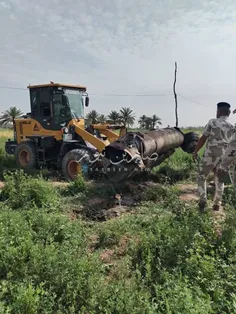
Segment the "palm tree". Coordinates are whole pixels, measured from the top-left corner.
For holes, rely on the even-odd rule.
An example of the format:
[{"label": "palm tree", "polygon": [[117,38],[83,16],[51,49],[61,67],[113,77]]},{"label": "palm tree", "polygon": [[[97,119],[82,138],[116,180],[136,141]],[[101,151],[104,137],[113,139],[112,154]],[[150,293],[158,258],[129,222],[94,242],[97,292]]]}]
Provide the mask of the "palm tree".
[{"label": "palm tree", "polygon": [[18,109],[14,106],[15,107],[10,107],[8,110],[4,111],[0,117],[0,126],[10,126],[14,125],[15,119],[20,118],[23,114],[23,112],[19,109]]},{"label": "palm tree", "polygon": [[142,115],[139,119],[138,123],[139,123],[141,129],[145,128],[146,124],[147,115],[146,117],[146,115]]},{"label": "palm tree", "polygon": [[152,121],[152,128],[155,128],[156,126],[156,124],[162,125],[161,118],[158,116],[154,114],[151,119]]},{"label": "palm tree", "polygon": [[120,120],[120,116],[119,112],[115,111],[111,111],[109,115],[108,116],[109,122],[110,120],[112,124],[119,124]]},{"label": "palm tree", "polygon": [[99,115],[99,116],[97,120],[98,123],[106,123],[107,119],[107,117],[103,114]]},{"label": "palm tree", "polygon": [[87,122],[92,124],[96,124],[98,122],[99,114],[96,110],[93,110],[89,112],[86,117]]},{"label": "palm tree", "polygon": [[135,117],[132,109],[128,108],[121,107],[123,108],[120,111],[120,122],[125,126],[123,127],[128,127],[133,125],[135,121]]},{"label": "palm tree", "polygon": [[152,128],[152,118],[150,117],[146,117],[145,124],[145,129],[148,130]]}]

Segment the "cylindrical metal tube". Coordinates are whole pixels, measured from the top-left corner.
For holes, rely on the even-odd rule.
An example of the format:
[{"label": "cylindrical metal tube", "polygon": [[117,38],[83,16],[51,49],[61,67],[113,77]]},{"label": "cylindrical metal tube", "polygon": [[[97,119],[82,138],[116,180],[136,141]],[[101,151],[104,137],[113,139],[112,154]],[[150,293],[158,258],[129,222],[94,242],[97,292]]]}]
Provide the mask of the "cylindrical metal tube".
[{"label": "cylindrical metal tube", "polygon": [[170,149],[174,149],[180,147],[184,141],[184,136],[181,132],[174,128],[168,128],[166,129],[159,129],[145,133],[137,133],[135,132],[126,134],[125,136],[121,138],[109,145],[104,149],[107,158],[110,158],[120,160],[123,151],[129,152],[130,157],[132,158],[134,154],[140,154],[142,158],[150,157],[153,153],[160,154],[167,153]]},{"label": "cylindrical metal tube", "polygon": [[145,133],[131,132],[120,138],[106,147],[104,148],[103,156],[110,161],[110,165],[116,166],[114,167],[120,170],[126,166],[127,167],[126,174],[122,170],[122,175],[117,175],[116,178],[120,177],[125,178],[129,177],[130,173],[136,169],[152,168],[160,164],[173,153],[177,148],[182,147],[183,150],[187,152],[192,152],[196,145],[198,137],[194,134],[183,134],[178,128],[165,128],[150,131]]},{"label": "cylindrical metal tube", "polygon": [[184,141],[184,136],[181,132],[174,128],[169,128],[165,129],[159,129],[151,131],[148,132],[143,135],[143,143],[144,149],[143,156],[145,157],[149,156],[154,153],[161,154],[165,153],[171,149],[174,149],[180,147]]}]

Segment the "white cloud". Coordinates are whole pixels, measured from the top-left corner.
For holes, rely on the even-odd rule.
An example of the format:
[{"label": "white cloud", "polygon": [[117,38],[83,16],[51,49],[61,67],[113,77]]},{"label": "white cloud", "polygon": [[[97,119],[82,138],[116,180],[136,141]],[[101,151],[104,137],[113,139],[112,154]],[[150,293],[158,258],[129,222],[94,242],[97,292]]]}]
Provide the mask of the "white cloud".
[{"label": "white cloud", "polygon": [[6,2],[4,1],[0,1],[0,7],[4,8],[5,9],[10,9],[10,5]]},{"label": "white cloud", "polygon": [[[137,117],[144,113],[149,114],[157,114],[162,117],[165,124],[174,124],[174,103],[172,92],[174,61],[178,62],[177,92],[208,106],[203,107],[179,98],[181,119],[180,124],[203,125],[215,112],[215,103],[223,99],[234,102],[234,81],[236,44],[234,40],[236,29],[236,2],[229,0],[223,1],[193,1],[185,0],[179,1],[133,0],[69,1],[55,0],[51,1],[9,0],[0,2],[0,33],[1,39],[0,49],[0,85],[21,86],[36,83],[55,81],[84,84],[88,86],[88,91],[93,94],[102,93],[154,94],[163,93],[170,96],[142,97],[91,97],[91,107],[106,113],[113,107],[118,109],[122,106],[131,106],[136,113]],[[4,90],[1,94],[1,109],[8,107],[12,102],[17,103],[23,110],[28,111],[28,93]]]}]

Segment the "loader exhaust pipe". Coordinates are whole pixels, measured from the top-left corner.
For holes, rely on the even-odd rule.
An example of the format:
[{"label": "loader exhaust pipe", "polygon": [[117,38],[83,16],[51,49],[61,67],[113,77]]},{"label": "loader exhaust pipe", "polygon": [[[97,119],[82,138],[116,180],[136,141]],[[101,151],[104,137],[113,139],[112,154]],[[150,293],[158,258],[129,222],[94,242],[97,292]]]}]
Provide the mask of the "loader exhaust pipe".
[{"label": "loader exhaust pipe", "polygon": [[114,170],[107,175],[111,178],[110,173],[112,173],[114,180],[120,181],[126,178],[130,178],[133,174],[139,170],[148,169],[150,170],[154,167],[161,164],[164,160],[174,153],[177,148],[181,147],[186,153],[193,153],[199,138],[198,134],[192,132],[185,134],[181,132],[179,128],[164,128],[162,129],[153,130],[145,133],[135,132],[130,132],[121,138],[107,146],[104,150],[103,155],[110,163],[106,170],[112,169]]}]

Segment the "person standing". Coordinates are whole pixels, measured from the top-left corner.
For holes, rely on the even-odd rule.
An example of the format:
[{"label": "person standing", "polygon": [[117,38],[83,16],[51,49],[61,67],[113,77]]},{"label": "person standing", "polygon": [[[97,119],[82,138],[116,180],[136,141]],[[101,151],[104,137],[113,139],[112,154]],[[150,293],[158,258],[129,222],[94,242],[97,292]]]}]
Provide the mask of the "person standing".
[{"label": "person standing", "polygon": [[233,126],[228,120],[231,112],[230,109],[231,106],[225,102],[219,102],[217,105],[217,111],[216,118],[209,120],[201,137],[197,145],[193,154],[193,157],[195,161],[198,159],[198,153],[205,143],[206,143],[205,151],[199,165],[198,179],[197,181],[198,185],[199,205],[199,210],[204,210],[207,204],[207,189],[206,182],[207,178],[212,171],[214,172],[215,186],[215,193],[214,197],[213,210],[219,210],[221,205],[224,188],[224,183],[219,179],[218,174],[216,167],[220,161],[225,152],[231,137],[233,129]]},{"label": "person standing", "polygon": [[[233,183],[235,191],[236,191],[236,126],[235,126],[232,132],[232,136],[229,142],[228,146],[217,167],[217,170],[220,181],[224,182],[224,177],[228,175],[229,174],[230,166],[233,165],[234,165],[233,172]],[[233,114],[236,114],[236,108],[233,112]]]}]

